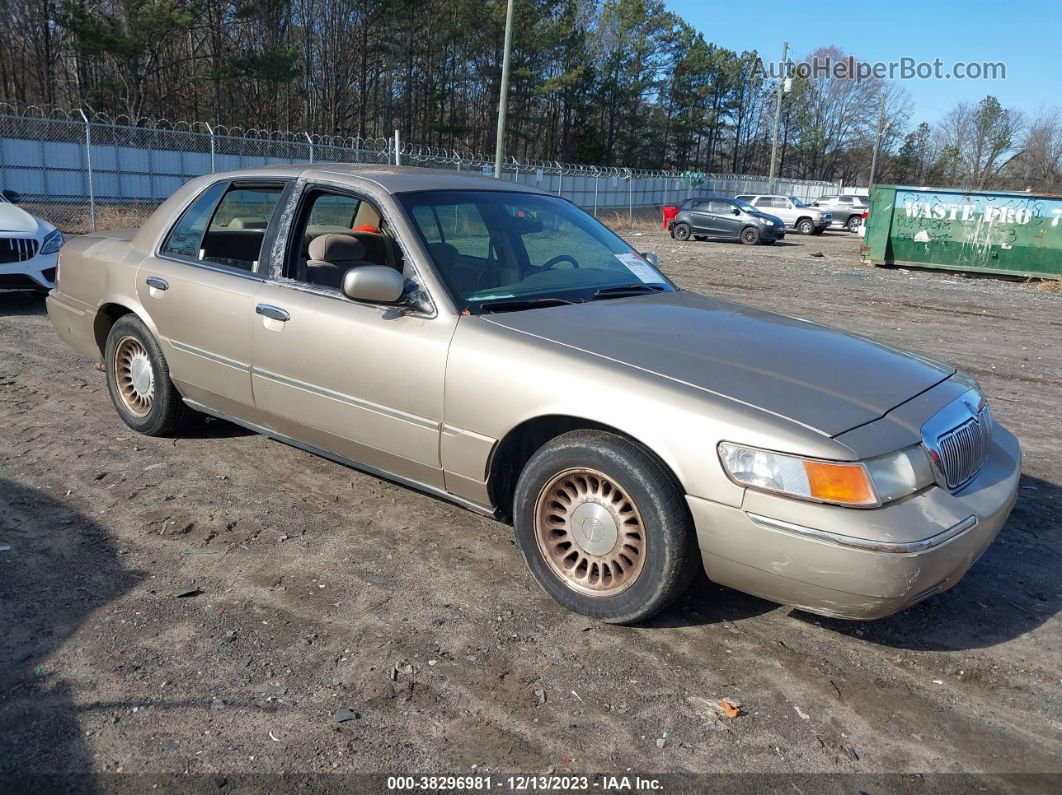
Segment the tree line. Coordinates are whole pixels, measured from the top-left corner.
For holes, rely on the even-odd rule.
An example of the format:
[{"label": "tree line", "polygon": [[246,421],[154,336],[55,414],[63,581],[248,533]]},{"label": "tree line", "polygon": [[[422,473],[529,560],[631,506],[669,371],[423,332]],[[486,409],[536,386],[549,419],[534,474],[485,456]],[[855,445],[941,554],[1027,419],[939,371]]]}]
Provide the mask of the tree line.
[{"label": "tree line", "polygon": [[[504,36],[505,0],[0,0],[0,98],[19,105],[86,106],[112,115],[207,121],[232,127],[306,131],[332,136],[384,137],[399,129],[405,140],[436,147],[486,153],[493,151]],[[756,52],[738,52],[712,43],[659,0],[516,0],[506,150],[518,159],[689,171],[767,173],[777,83]],[[789,177],[867,183],[883,98],[884,120],[876,181],[1052,190],[1062,188],[1062,123],[1057,109],[1044,110],[1031,121],[988,96],[978,105],[959,104],[938,125],[912,123],[908,94],[895,84],[875,79],[836,78],[814,72],[794,78],[782,104],[779,172]],[[824,47],[806,55],[807,61],[848,57],[837,47]]]}]

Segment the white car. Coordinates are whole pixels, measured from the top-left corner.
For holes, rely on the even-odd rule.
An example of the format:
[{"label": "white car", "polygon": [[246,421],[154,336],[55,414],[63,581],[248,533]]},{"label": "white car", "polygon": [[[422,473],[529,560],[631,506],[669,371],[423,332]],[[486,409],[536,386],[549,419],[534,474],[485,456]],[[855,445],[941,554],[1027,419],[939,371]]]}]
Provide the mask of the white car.
[{"label": "white car", "polygon": [[810,207],[795,196],[747,194],[735,197],[749,203],[762,212],[781,218],[788,229],[794,230],[805,235],[820,234],[831,225],[834,216],[828,211]]},{"label": "white car", "polygon": [[0,288],[35,289],[46,292],[54,288],[59,248],[65,243],[62,233],[51,224],[26,212],[17,206],[20,201],[19,195],[13,191],[5,190],[0,193]]}]

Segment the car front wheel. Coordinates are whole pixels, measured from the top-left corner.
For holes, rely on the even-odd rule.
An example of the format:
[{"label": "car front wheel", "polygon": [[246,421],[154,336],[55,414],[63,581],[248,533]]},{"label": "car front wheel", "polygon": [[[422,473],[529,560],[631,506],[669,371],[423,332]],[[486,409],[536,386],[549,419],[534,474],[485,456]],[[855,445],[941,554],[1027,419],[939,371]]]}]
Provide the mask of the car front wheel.
[{"label": "car front wheel", "polygon": [[109,393],[119,416],[131,429],[147,435],[160,436],[174,432],[184,425],[192,414],[170,380],[168,365],[156,340],[141,320],[134,315],[128,314],[117,319],[108,335],[105,350],[105,369]]},{"label": "car front wheel", "polygon": [[685,241],[689,239],[691,235],[691,229],[689,225],[684,223],[679,223],[674,226],[673,231],[673,236],[676,240]]},{"label": "car front wheel", "polygon": [[810,235],[814,233],[815,229],[815,224],[810,220],[804,219],[799,222],[797,229],[798,232],[804,235]]},{"label": "car front wheel", "polygon": [[514,498],[515,539],[530,570],[543,589],[560,604],[583,615],[613,623],[641,622],[666,607],[687,588],[695,573],[698,556],[692,526],[681,490],[660,462],[635,442],[611,433],[585,430],[563,434],[536,451],[521,473]]},{"label": "car front wheel", "polygon": [[743,229],[740,234],[740,239],[743,244],[750,245],[754,245],[760,242],[760,232],[754,227],[750,226]]}]

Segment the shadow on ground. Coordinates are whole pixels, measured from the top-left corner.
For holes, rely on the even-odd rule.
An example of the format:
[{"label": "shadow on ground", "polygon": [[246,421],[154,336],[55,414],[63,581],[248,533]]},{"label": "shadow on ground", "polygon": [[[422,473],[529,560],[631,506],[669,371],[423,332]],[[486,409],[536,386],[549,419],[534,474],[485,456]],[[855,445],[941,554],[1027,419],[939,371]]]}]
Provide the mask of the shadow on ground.
[{"label": "shadow on ground", "polygon": [[46,314],[45,296],[39,292],[31,290],[12,290],[0,289],[0,316],[18,316],[41,315]]},{"label": "shadow on ground", "polygon": [[[0,550],[0,573],[0,627],[4,628],[0,642],[0,790],[17,785],[27,774],[88,774],[93,765],[81,731],[71,683],[58,676],[51,656],[61,649],[91,616],[134,586],[138,574],[124,568],[104,529],[58,500],[19,483],[0,478]],[[81,791],[92,787],[92,781],[63,779],[48,786],[73,787]]]}]

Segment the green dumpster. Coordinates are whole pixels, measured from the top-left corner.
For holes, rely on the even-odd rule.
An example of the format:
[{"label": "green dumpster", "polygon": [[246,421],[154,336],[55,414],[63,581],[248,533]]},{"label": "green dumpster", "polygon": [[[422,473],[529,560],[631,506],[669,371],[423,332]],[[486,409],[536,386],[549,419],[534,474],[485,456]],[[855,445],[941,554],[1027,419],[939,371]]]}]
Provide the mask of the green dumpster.
[{"label": "green dumpster", "polygon": [[864,261],[872,264],[905,265],[1038,278],[1062,278],[1062,196],[1009,192],[969,192],[958,190],[888,186],[877,186],[872,191],[862,250]]}]

